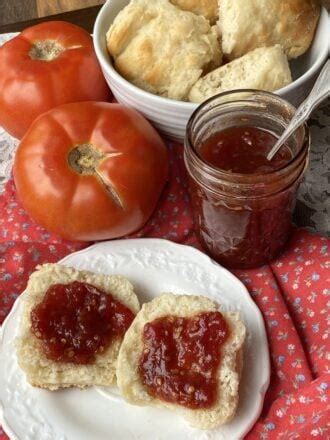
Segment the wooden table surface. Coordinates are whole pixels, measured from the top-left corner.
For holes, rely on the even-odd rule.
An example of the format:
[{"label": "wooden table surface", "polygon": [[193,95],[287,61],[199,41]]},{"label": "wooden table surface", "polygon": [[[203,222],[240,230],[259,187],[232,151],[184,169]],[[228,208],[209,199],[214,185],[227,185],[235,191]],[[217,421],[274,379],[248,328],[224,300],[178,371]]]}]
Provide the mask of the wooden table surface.
[{"label": "wooden table surface", "polygon": [[51,20],[61,20],[70,22],[79,25],[87,30],[87,31],[92,32],[93,26],[97,15],[102,5],[98,5],[87,8],[81,9],[76,10],[39,18],[7,24],[0,25],[0,33],[18,32],[28,27],[38,23]]},{"label": "wooden table surface", "polygon": [[103,4],[106,0],[0,0],[0,25],[5,25],[34,19],[77,10]]}]

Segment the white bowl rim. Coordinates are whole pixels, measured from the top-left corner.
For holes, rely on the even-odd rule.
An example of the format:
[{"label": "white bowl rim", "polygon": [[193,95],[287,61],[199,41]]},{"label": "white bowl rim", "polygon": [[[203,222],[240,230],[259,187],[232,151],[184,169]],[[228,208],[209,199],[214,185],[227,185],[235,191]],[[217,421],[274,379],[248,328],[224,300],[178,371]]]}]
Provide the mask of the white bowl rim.
[{"label": "white bowl rim", "polygon": [[[131,83],[118,73],[103,53],[100,46],[99,39],[102,37],[98,31],[102,19],[105,12],[111,5],[111,1],[107,0],[98,13],[93,30],[93,38],[95,51],[102,68],[108,71],[109,75],[111,76],[128,91],[142,98],[148,98],[149,101],[152,101],[156,104],[162,104],[171,107],[175,107],[179,106],[183,109],[189,110],[193,110],[200,104],[189,102],[174,100],[156,95],[146,91],[138,87]],[[306,80],[314,75],[322,66],[326,60],[328,52],[326,44],[323,52],[322,50],[317,59],[309,69],[302,75],[294,81],[286,86],[273,92],[274,93],[283,97],[282,94],[291,91],[294,87],[298,87]],[[318,27],[322,19],[328,21],[328,10],[322,5],[318,25]]]}]

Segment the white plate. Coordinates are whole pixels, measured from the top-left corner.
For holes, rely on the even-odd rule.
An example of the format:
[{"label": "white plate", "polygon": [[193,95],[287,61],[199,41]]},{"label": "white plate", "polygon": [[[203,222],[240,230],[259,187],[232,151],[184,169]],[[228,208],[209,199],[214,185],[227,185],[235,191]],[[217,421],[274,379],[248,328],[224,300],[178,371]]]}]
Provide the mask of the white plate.
[{"label": "white plate", "polygon": [[153,408],[132,406],[124,402],[115,390],[94,388],[84,390],[72,389],[52,392],[31,387],[26,381],[24,374],[17,365],[14,343],[17,334],[22,302],[18,299],[4,323],[0,336],[0,422],[12,440],[149,440],[188,440],[240,439],[249,431],[258,417],[262,408],[264,396],[269,383],[270,371],[267,340],[262,316],[242,283],[226,270],[195,249],[164,240],[148,239],[103,242],[64,258],[60,264],[106,274],[122,274],[131,280],[141,303],[149,300],[164,292],[173,292],[179,294],[202,294],[219,302],[224,310],[239,310],[247,327],[248,334],[244,352],[244,367],[240,392],[240,402],[238,412],[233,421],[217,430],[203,431],[191,428],[174,412]]}]

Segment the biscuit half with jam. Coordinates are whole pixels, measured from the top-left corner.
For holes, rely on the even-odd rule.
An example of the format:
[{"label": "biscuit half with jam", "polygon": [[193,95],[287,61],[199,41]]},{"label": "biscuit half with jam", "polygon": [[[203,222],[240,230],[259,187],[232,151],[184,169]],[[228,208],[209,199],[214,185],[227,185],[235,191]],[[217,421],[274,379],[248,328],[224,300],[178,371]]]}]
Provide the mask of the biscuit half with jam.
[{"label": "biscuit half with jam", "polygon": [[127,279],[119,275],[111,276],[82,271],[56,264],[46,264],[41,266],[31,276],[22,299],[24,302],[19,335],[16,342],[18,362],[26,374],[27,381],[32,385],[52,390],[74,386],[83,388],[91,385],[110,386],[116,384],[116,366],[119,349],[125,333],[139,310],[139,303],[131,284]]},{"label": "biscuit half with jam", "polygon": [[200,296],[175,295],[170,293],[162,295],[143,305],[125,336],[119,352],[117,367],[117,383],[124,398],[130,403],[136,405],[148,405],[167,408],[175,411],[182,416],[194,427],[202,429],[211,429],[230,421],[235,415],[239,398],[239,384],[242,367],[242,350],[246,332],[244,324],[236,312],[221,312],[216,304],[208,298]]}]

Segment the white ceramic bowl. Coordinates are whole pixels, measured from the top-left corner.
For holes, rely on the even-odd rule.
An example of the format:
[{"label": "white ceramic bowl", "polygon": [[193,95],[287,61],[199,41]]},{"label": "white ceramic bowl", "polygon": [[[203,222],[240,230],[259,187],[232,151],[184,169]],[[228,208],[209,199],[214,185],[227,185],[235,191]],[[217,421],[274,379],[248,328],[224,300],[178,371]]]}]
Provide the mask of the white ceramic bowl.
[{"label": "white ceramic bowl", "polygon": [[[125,80],[114,68],[106,47],[106,33],[117,14],[128,4],[130,0],[108,0],[101,9],[96,20],[94,28],[94,45],[96,53],[106,80],[116,98],[119,102],[136,109],[152,122],[157,129],[169,138],[180,141],[184,139],[186,125],[191,115],[198,105],[193,103],[182,102],[160,97],[144,91]],[[313,43],[308,51],[302,56],[291,62],[291,68],[294,81],[289,85],[275,92],[280,96],[297,106],[303,101],[310,91],[315,80],[328,56],[329,32],[329,19],[327,11],[323,8]]]}]

